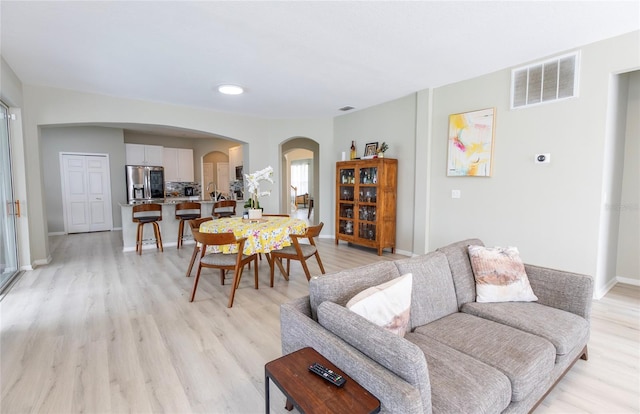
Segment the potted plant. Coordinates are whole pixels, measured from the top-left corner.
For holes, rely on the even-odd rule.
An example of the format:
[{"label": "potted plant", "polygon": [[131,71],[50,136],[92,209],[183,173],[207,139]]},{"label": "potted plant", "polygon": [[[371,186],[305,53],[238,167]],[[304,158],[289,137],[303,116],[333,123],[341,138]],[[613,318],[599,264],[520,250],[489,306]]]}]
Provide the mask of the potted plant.
[{"label": "potted plant", "polygon": [[250,196],[245,204],[245,208],[248,208],[249,219],[260,219],[262,216],[262,210],[259,203],[259,197],[270,195],[270,191],[266,191],[260,192],[260,181],[266,181],[273,183],[272,174],[273,176],[273,168],[269,166],[264,169],[257,171],[251,174],[245,174],[245,177],[247,185],[247,194]]},{"label": "potted plant", "polygon": [[389,147],[387,143],[386,142],[382,142],[382,144],[378,147],[377,152],[378,158],[384,158],[384,154]]}]

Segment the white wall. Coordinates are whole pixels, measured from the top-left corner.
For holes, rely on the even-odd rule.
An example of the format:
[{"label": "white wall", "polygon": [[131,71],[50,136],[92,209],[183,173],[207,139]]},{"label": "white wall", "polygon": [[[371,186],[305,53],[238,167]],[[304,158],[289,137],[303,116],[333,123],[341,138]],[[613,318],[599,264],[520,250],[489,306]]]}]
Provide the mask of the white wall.
[{"label": "white wall", "polygon": [[[429,245],[439,246],[467,237],[480,237],[487,245],[516,245],[527,262],[595,275],[597,283],[605,280],[607,275],[597,274],[601,216],[605,207],[602,195],[605,145],[611,74],[640,66],[638,32],[583,47],[579,98],[517,110],[509,110],[510,69],[435,89],[433,93],[431,172],[431,203]],[[489,178],[460,177],[452,178],[446,176],[447,137],[448,117],[452,113],[495,107],[497,111],[496,122],[493,177]],[[534,165],[534,153],[551,153],[551,164]],[[451,199],[452,189],[461,190],[461,199]]]},{"label": "white wall", "polygon": [[[416,177],[415,171],[416,163],[421,162],[427,163],[427,154],[415,154],[416,132],[416,95],[412,94],[386,103],[337,117],[334,122],[334,149],[331,176],[335,181],[335,162],[340,160],[342,151],[349,151],[352,141],[356,141],[357,153],[358,157],[363,157],[366,143],[375,142],[381,144],[384,140],[389,146],[389,150],[385,153],[385,157],[398,159],[397,210],[396,233],[396,248],[399,253],[410,254],[414,251],[414,189]],[[335,203],[335,190],[331,197]]]},{"label": "white wall", "polygon": [[[139,101],[27,85],[23,87],[24,136],[26,179],[32,258],[39,259],[48,257],[39,126],[97,123],[137,123],[199,130],[243,142],[245,171],[250,172],[272,165],[276,172],[274,179],[278,182],[281,169],[280,144],[296,137],[310,138],[320,144],[317,216],[327,224],[324,236],[333,233],[335,163],[355,139],[360,156],[367,142],[386,141],[391,146],[387,156],[399,159],[398,210],[398,251],[421,253],[462,238],[481,237],[487,244],[519,246],[526,261],[596,275],[600,288],[610,275],[597,275],[599,255],[604,249],[598,244],[602,233],[599,224],[607,207],[602,194],[606,188],[604,155],[609,121],[607,114],[611,89],[610,75],[640,68],[640,31],[583,47],[580,94],[576,99],[513,111],[509,109],[510,69],[462,82],[416,93],[396,100],[331,119],[293,120],[272,120],[218,113],[202,109]],[[488,107],[497,108],[494,174],[492,178],[447,178],[445,172],[448,115]],[[266,210],[279,211],[281,187],[271,186],[272,196],[263,199]],[[533,164],[533,154],[550,151],[553,163],[541,166]],[[451,189],[461,189],[462,199],[451,199]],[[633,207],[638,202],[622,200]]]},{"label": "white wall", "polygon": [[59,152],[103,153],[109,155],[109,161],[113,224],[114,228],[122,228],[121,211],[119,204],[127,202],[125,179],[125,149],[123,139],[123,133],[122,129],[99,127],[80,126],[76,127],[42,127],[41,132],[41,142],[43,175],[48,233],[60,233],[64,232],[63,198],[62,194]]},{"label": "white wall", "polygon": [[[260,199],[265,211],[287,211],[287,207],[283,203],[282,191],[289,191],[276,183],[282,183],[282,175],[286,168],[286,163],[280,156],[280,144],[284,143],[283,152],[289,147],[285,144],[295,138],[307,138],[319,143],[319,153],[317,159],[317,164],[314,164],[314,178],[317,182],[316,194],[314,198],[314,219],[316,223],[325,222],[321,237],[331,237],[332,233],[334,211],[333,196],[334,189],[333,172],[334,167],[333,126],[333,119],[274,120],[270,120],[268,128],[263,135],[266,140],[270,145],[263,154],[251,155],[252,166],[247,170],[247,159],[245,153],[245,172],[252,172],[270,165],[274,168],[274,178],[275,184],[268,188],[272,190],[271,196]],[[312,150],[312,146],[305,146],[306,149]],[[263,162],[262,159],[269,159],[269,162]],[[262,164],[256,165],[256,160]]]},{"label": "white wall", "polygon": [[[227,137],[250,144],[244,148],[245,160],[251,160],[251,165],[245,162],[247,171],[253,171],[270,165],[278,165],[278,144],[291,136],[305,136],[320,142],[321,156],[328,151],[325,147],[331,147],[331,119],[315,120],[268,120],[259,118],[218,113],[203,109],[149,102],[29,85],[24,85],[23,90],[25,119],[24,138],[27,170],[26,179],[29,201],[28,212],[30,217],[31,235],[31,253],[34,260],[46,260],[49,255],[47,232],[48,228],[46,217],[40,142],[40,126],[87,124],[97,123],[104,124],[121,123],[159,125],[196,130]],[[279,198],[279,188],[273,187],[274,195],[265,199],[265,208],[276,208]],[[211,150],[199,150],[198,159]]]}]

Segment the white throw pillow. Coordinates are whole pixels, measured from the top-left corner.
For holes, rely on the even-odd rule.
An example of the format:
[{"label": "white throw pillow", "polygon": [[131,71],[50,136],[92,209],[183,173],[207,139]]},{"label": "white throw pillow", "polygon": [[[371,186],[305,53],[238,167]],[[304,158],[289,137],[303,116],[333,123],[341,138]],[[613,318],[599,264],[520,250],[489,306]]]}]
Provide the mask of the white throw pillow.
[{"label": "white throw pillow", "polygon": [[375,324],[384,328],[395,334],[403,337],[405,334],[409,325],[412,284],[412,274],[408,273],[404,275],[379,285],[371,287],[359,293],[351,299],[346,305],[347,308]]},{"label": "white throw pillow", "polygon": [[531,287],[517,247],[488,247],[471,245],[467,247],[476,283],[476,302],[483,302],[538,301]]}]

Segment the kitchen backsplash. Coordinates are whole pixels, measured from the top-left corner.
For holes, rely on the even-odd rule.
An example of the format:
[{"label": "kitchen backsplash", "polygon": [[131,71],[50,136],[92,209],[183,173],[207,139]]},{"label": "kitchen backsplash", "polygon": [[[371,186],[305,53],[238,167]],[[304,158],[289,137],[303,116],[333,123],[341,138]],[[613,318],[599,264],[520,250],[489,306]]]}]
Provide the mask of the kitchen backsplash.
[{"label": "kitchen backsplash", "polygon": [[193,194],[190,196],[196,196],[200,197],[202,192],[200,183],[195,182],[165,182],[165,198],[178,197],[185,197],[190,195],[185,194],[185,188],[191,187],[193,190]]}]

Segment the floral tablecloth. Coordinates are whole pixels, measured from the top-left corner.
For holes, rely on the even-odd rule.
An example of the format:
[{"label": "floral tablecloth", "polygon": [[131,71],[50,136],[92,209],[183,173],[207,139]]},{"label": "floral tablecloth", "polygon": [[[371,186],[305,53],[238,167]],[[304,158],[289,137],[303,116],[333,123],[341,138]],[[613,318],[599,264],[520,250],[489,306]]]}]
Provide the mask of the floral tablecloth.
[{"label": "floral tablecloth", "polygon": [[[233,232],[236,238],[246,237],[243,254],[248,255],[256,253],[268,253],[274,250],[278,250],[291,245],[290,234],[304,234],[308,225],[305,220],[287,217],[264,217],[262,222],[257,223],[245,221],[241,218],[233,217],[231,218],[223,218],[202,223],[200,227],[200,232],[205,233],[222,233]],[[209,246],[206,251],[216,253],[237,253],[237,247],[234,245],[225,245],[223,246]]]}]

